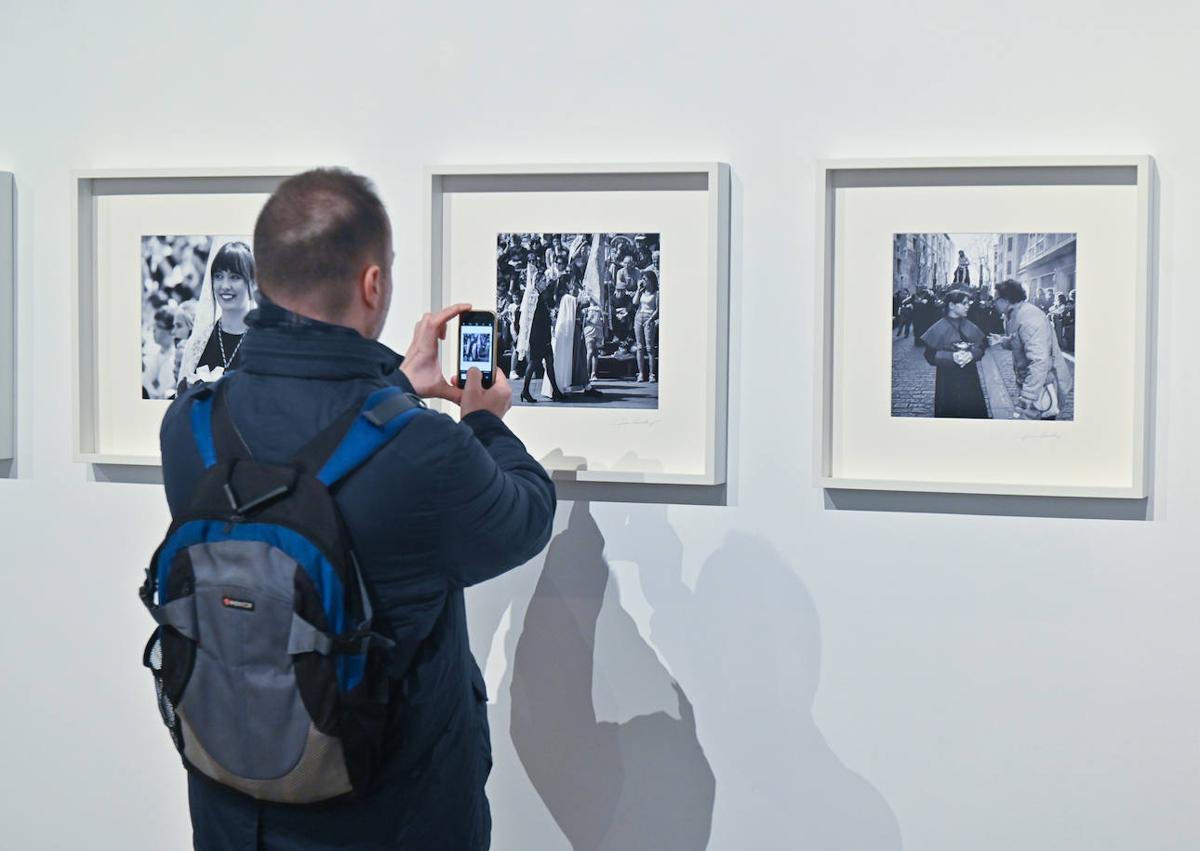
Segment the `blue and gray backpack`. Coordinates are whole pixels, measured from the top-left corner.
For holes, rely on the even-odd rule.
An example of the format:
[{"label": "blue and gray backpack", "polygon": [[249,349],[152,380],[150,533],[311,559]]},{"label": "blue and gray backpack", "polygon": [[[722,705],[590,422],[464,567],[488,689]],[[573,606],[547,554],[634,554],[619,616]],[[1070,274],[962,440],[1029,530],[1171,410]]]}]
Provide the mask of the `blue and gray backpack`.
[{"label": "blue and gray backpack", "polygon": [[370,783],[387,714],[388,681],[383,658],[393,643],[372,630],[372,606],[331,490],[396,436],[423,408],[422,402],[394,387],[381,389],[338,418],[285,465],[265,464],[252,458],[225,407],[226,379],[199,392],[190,408],[193,435],[206,468],[187,509],[175,519],[147,569],[140,596],[158,625],[145,650],[144,663],[153,672],[160,712],[187,769],[259,800],[292,804],[311,804],[362,793]]}]

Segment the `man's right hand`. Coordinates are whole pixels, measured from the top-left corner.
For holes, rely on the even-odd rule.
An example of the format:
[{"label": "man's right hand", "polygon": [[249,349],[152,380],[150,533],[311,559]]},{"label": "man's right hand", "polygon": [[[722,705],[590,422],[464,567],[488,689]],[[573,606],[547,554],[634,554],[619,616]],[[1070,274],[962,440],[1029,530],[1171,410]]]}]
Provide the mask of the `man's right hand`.
[{"label": "man's right hand", "polygon": [[[512,397],[511,390],[507,377],[498,369],[494,370],[492,387],[485,389],[482,385],[482,374],[479,369],[473,368],[468,371],[467,381],[459,404],[462,418],[476,411],[488,411],[502,419],[512,406]],[[453,381],[457,385],[458,377],[454,375]]]},{"label": "man's right hand", "polygon": [[413,338],[400,369],[406,375],[418,396],[425,398],[440,398],[456,403],[460,402],[461,390],[447,382],[442,371],[439,353],[439,343],[445,339],[448,323],[456,317],[469,310],[472,305],[465,303],[459,303],[446,308],[436,314],[426,313],[414,328]]}]

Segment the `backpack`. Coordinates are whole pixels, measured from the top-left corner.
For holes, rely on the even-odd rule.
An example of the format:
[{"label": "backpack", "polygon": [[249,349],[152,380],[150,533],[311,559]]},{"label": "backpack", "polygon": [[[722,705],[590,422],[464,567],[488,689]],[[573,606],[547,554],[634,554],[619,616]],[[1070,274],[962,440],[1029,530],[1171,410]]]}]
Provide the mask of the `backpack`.
[{"label": "backpack", "polygon": [[253,459],[225,408],[227,377],[197,393],[190,410],[192,432],[206,468],[186,509],[176,518],[150,563],[139,596],[158,624],[142,658],[154,677],[160,714],[187,769],[256,799],[287,804],[312,804],[362,793],[370,785],[386,720],[389,683],[383,658],[394,643],[372,631],[371,603],[331,490],[396,436],[425,406],[395,386],[379,390],[335,420],[285,465],[266,464]]}]

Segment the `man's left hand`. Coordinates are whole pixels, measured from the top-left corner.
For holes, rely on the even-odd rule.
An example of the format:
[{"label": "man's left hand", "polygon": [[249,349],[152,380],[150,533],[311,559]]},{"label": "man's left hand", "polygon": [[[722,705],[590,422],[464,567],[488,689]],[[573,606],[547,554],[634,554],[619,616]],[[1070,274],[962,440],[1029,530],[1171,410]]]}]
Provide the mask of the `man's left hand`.
[{"label": "man's left hand", "polygon": [[437,313],[426,313],[415,326],[412,341],[406,352],[401,370],[409,380],[417,394],[424,398],[440,398],[456,403],[460,402],[463,391],[447,382],[441,367],[439,353],[439,342],[445,338],[448,322],[471,309],[471,304],[459,303],[445,308]]}]

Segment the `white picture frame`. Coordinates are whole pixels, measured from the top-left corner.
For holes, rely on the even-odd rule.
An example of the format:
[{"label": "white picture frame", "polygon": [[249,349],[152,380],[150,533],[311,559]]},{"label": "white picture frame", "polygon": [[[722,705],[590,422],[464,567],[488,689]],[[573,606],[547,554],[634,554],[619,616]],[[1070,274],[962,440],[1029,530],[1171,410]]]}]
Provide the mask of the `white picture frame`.
[{"label": "white picture frame", "polygon": [[107,169],[74,171],[71,178],[73,304],[71,312],[73,330],[74,460],[85,464],[142,467],[161,466],[161,457],[153,424],[164,413],[168,403],[143,399],[144,411],[139,411],[133,439],[113,439],[101,411],[107,380],[99,368],[107,334],[120,333],[102,321],[100,308],[106,296],[101,291],[104,274],[100,258],[110,199],[132,199],[162,204],[163,210],[187,204],[183,196],[211,199],[230,199],[230,207],[238,210],[235,224],[222,224],[219,203],[203,218],[216,219],[207,229],[194,232],[251,234],[253,226],[252,199],[266,198],[283,179],[304,169],[295,167],[236,167],[213,169]]},{"label": "white picture frame", "polygon": [[[679,193],[698,215],[703,257],[694,258],[704,270],[694,281],[698,312],[693,330],[702,342],[689,360],[695,409],[688,421],[697,429],[680,440],[680,452],[658,453],[653,441],[671,433],[672,404],[663,390],[655,416],[628,416],[642,411],[555,411],[514,408],[507,417],[530,451],[560,482],[716,486],[726,481],[730,169],[726,163],[537,164],[521,165],[439,165],[426,168],[424,216],[426,239],[425,275],[429,289],[431,310],[464,299],[483,309],[494,309],[495,275],[493,258],[490,304],[484,304],[483,284],[476,280],[477,298],[464,297],[458,280],[449,271],[452,236],[455,221],[469,196],[490,196],[494,202],[504,193],[520,193],[524,202],[534,195],[547,198],[565,217],[530,215],[526,202],[520,205],[526,211],[510,221],[543,223],[547,232],[570,220],[558,230],[619,230],[620,217],[589,216],[587,198],[605,199],[604,206],[622,193]],[[588,432],[587,414],[598,414],[603,428],[623,429],[633,445],[657,427],[656,438],[647,439],[649,457],[623,458],[612,448],[586,444],[590,436],[567,442],[554,436],[561,431],[547,417],[559,414],[558,423],[572,421],[571,434]],[[448,374],[454,370],[455,346],[443,346],[443,360]],[[666,323],[658,341],[667,352],[668,334]],[[664,264],[664,294],[669,288]],[[494,252],[496,227],[490,232]],[[660,368],[668,368],[665,353]],[[523,229],[514,225],[499,231]]]},{"label": "white picture frame", "polygon": [[[1149,428],[1154,392],[1150,383],[1153,264],[1154,161],[1150,156],[1127,156],[829,160],[818,164],[818,227],[814,454],[815,486],[830,490],[876,491],[1108,499],[1146,499],[1149,494],[1153,451]],[[1119,436],[1095,440],[1094,445],[1107,447],[1104,469],[1082,468],[1078,457],[1035,477],[971,471],[960,477],[941,475],[923,478],[910,468],[872,475],[872,453],[859,450],[864,444],[849,412],[862,409],[845,403],[848,381],[868,381],[874,399],[880,368],[877,357],[866,371],[841,349],[845,332],[839,333],[839,321],[845,321],[849,302],[843,302],[841,320],[838,314],[839,297],[867,284],[848,277],[861,276],[857,262],[847,260],[845,242],[861,220],[846,211],[884,196],[861,193],[857,190],[900,192],[915,188],[988,190],[993,187],[1012,192],[1090,191],[1120,208],[1122,263],[1114,266],[1128,286],[1128,315],[1106,318],[1106,323],[1120,322],[1130,366],[1110,389],[1116,406],[1105,415],[1119,424]],[[981,449],[985,438],[1001,451],[1033,442],[1012,430],[1031,424],[987,420],[984,432],[977,420],[908,420],[895,429],[878,428],[877,438],[899,447],[902,435],[922,434],[919,429],[937,428],[938,444],[952,452]],[[1072,423],[1053,423],[1060,431],[1045,430],[1036,437],[1057,438],[1090,435],[1085,404],[1096,402],[1098,393],[1086,399],[1081,397]],[[907,227],[903,215],[890,213],[895,232],[920,231],[922,226]],[[928,230],[954,230],[948,223],[917,213],[913,221],[939,223]],[[1081,290],[1087,310],[1103,310],[1099,292],[1094,297]],[[1059,230],[1074,231],[1068,214]],[[891,413],[873,415],[879,424]],[[890,269],[871,269],[890,278]],[[874,323],[875,309],[866,310]]]},{"label": "white picture frame", "polygon": [[16,356],[15,286],[16,274],[15,260],[16,210],[15,178],[11,172],[0,172],[0,461],[10,461],[15,455],[16,407],[15,382]]}]

